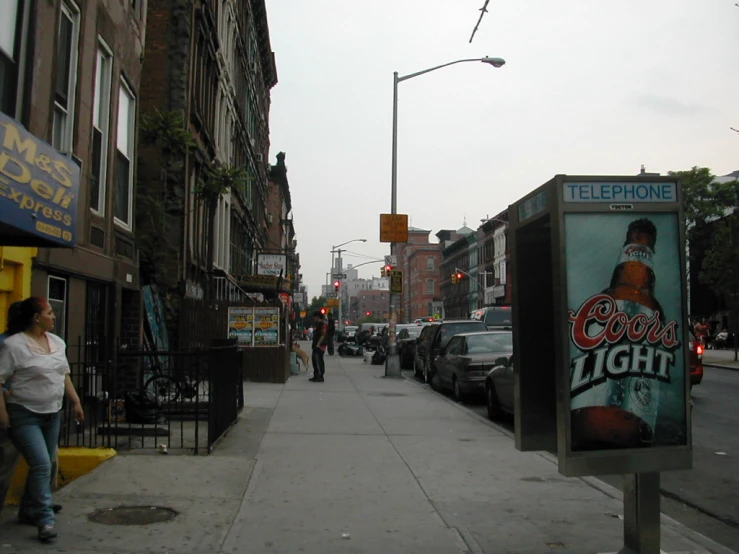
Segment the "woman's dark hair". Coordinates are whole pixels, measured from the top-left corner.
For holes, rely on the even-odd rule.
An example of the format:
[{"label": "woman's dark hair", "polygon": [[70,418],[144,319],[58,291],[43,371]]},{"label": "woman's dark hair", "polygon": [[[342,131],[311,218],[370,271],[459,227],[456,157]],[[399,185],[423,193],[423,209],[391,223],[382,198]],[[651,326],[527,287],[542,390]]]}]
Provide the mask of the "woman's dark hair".
[{"label": "woman's dark hair", "polygon": [[7,318],[7,323],[6,334],[9,336],[16,333],[11,331],[18,325],[18,321],[20,314],[22,302],[21,301],[17,301],[12,303],[8,309]]},{"label": "woman's dark hair", "polygon": [[27,330],[33,326],[34,322],[34,317],[38,314],[40,314],[48,303],[47,299],[42,297],[29,297],[21,302],[17,312],[12,318],[9,312],[8,325],[8,334],[11,335]]}]

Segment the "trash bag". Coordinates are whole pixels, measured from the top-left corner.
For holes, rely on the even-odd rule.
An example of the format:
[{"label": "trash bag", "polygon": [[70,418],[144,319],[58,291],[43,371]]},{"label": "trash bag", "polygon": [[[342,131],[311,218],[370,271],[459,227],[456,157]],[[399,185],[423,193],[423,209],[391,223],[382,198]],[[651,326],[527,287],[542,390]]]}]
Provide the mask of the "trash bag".
[{"label": "trash bag", "polygon": [[381,365],[385,363],[386,355],[383,348],[378,348],[373,354],[371,358],[371,365]]}]

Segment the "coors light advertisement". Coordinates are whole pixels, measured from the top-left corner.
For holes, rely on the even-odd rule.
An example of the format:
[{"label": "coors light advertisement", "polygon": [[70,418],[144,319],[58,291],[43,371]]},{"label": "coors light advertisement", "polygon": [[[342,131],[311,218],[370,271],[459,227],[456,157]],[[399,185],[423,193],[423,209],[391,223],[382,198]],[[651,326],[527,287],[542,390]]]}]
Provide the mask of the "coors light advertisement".
[{"label": "coors light advertisement", "polygon": [[567,280],[570,371],[571,444],[573,451],[637,448],[686,444],[684,334],[682,308],[678,219],[676,214],[566,214],[566,233]]}]

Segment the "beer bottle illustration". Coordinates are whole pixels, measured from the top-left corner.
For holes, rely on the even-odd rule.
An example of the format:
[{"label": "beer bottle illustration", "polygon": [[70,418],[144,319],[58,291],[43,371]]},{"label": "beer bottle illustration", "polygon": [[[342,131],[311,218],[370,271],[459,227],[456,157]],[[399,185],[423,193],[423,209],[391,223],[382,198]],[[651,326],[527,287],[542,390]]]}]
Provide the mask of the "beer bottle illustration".
[{"label": "beer bottle illustration", "polygon": [[[611,375],[571,399],[571,424],[573,447],[582,450],[618,448],[632,448],[648,446],[652,443],[658,413],[659,395],[659,383],[657,379],[627,373],[614,379]],[[618,310],[631,318],[641,313],[650,319],[657,311],[661,320],[665,317],[662,307],[654,296],[655,275],[653,266],[657,229],[651,220],[645,218],[632,221],[629,225],[622,251],[612,274],[610,286],[601,293],[611,297],[615,302]]]}]

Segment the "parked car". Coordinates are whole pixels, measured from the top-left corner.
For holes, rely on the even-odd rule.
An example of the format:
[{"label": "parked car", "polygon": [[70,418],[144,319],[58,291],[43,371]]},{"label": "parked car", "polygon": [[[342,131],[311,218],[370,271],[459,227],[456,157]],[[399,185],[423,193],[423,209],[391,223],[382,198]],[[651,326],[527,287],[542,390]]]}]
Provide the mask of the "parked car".
[{"label": "parked car", "polygon": [[398,332],[397,339],[397,348],[400,360],[400,364],[401,368],[406,369],[412,368],[415,354],[416,340],[421,334],[423,327],[414,325],[406,325]]},{"label": "parked car", "polygon": [[426,383],[431,384],[434,389],[438,387],[435,371],[434,361],[439,354],[442,348],[446,347],[453,336],[462,333],[487,331],[483,321],[458,320],[456,321],[445,321],[441,323],[435,322],[423,327],[420,335],[417,339],[413,364],[414,374],[418,377],[423,376]]},{"label": "parked car", "polygon": [[462,401],[469,395],[482,395],[485,390],[485,379],[498,360],[511,358],[513,347],[511,331],[484,331],[486,332],[462,333],[453,336],[446,347],[442,349],[434,364],[440,387],[450,389],[453,393],[455,400]]},{"label": "parked car", "polygon": [[690,338],[689,347],[690,377],[690,386],[697,385],[701,383],[704,373],[702,358],[705,346],[695,335],[691,328],[688,333]]},{"label": "parked car", "polygon": [[510,306],[489,306],[475,311],[470,314],[470,319],[475,320],[483,321],[489,330],[512,330],[512,311]]},{"label": "parked car", "polygon": [[337,342],[354,342],[355,338],[358,327],[356,326],[345,326],[343,330],[337,335]]},{"label": "parked car", "polygon": [[512,355],[505,359],[499,359],[495,365],[486,376],[484,385],[486,402],[488,416],[490,420],[495,421],[500,419],[504,412],[510,414],[514,414],[514,368],[513,357]]}]

